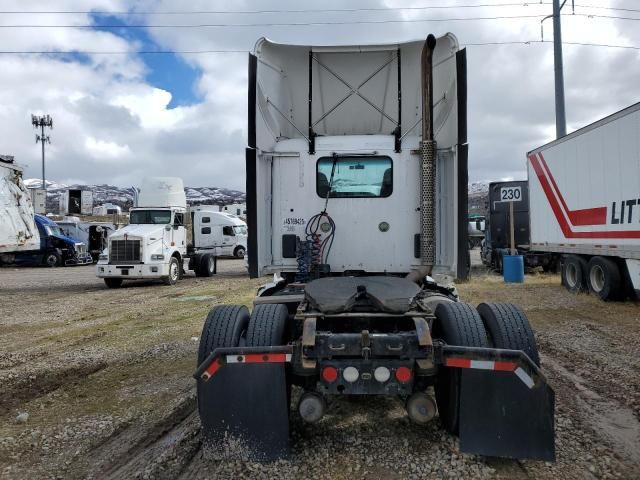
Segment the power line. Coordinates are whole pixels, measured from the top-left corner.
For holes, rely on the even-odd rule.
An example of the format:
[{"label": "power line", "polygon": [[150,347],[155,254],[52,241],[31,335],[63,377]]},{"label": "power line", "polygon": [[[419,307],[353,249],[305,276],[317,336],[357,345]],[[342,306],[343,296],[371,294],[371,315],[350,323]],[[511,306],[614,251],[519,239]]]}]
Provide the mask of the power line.
[{"label": "power line", "polygon": [[[132,54],[137,55],[168,55],[183,54],[187,55],[224,54],[237,54],[239,53],[246,54],[251,52],[248,50],[234,49],[225,50],[219,49],[213,50],[157,50],[135,51],[83,51],[79,50],[63,51],[39,51],[1,50],[0,55],[128,55]],[[461,47],[490,46],[505,46],[516,45],[523,46],[553,44],[550,40],[516,40],[512,41],[480,42],[464,42]],[[640,46],[630,45],[622,45],[564,41],[563,45],[633,50],[640,50]]]},{"label": "power line", "polygon": [[[70,28],[93,29],[130,29],[153,28],[165,28],[178,29],[183,28],[194,29],[198,28],[257,27],[309,26],[330,26],[339,25],[372,24],[415,23],[449,22],[462,21],[481,21],[544,18],[544,15],[506,15],[475,17],[464,17],[417,19],[360,20],[352,21],[299,22],[263,23],[213,23],[191,24],[127,24],[117,25],[109,24],[103,25],[99,24],[57,25],[17,24],[0,25],[0,29],[5,28]],[[640,21],[640,18],[636,17],[576,13],[569,16],[574,17],[579,17],[636,21]]]},{"label": "power line", "polygon": [[525,7],[530,6],[535,7],[539,5],[549,5],[549,2],[543,2],[539,3],[531,2],[503,2],[499,3],[459,4],[399,7],[377,7],[355,8],[323,9],[280,9],[258,10],[220,10],[178,11],[105,11],[57,10],[23,11],[0,11],[0,14],[90,14],[98,16],[109,16],[113,15],[117,16],[136,15],[191,15],[214,14],[265,14],[288,13],[337,13],[393,11],[419,11],[439,9],[489,8],[518,7]]},{"label": "power line", "polygon": [[[522,7],[532,7],[548,6],[552,3],[543,1],[537,2],[529,1],[518,2],[437,5],[422,6],[394,7],[343,8],[335,9],[281,9],[259,10],[196,10],[152,11],[103,11],[81,10],[22,10],[0,11],[0,14],[33,14],[64,15],[68,14],[79,15],[112,16],[157,15],[202,15],[213,14],[218,15],[231,14],[235,15],[250,14],[312,13],[344,13],[367,12],[415,11],[454,9],[487,8]],[[586,4],[575,4],[575,8],[586,8],[603,10],[640,13],[640,9]]]}]

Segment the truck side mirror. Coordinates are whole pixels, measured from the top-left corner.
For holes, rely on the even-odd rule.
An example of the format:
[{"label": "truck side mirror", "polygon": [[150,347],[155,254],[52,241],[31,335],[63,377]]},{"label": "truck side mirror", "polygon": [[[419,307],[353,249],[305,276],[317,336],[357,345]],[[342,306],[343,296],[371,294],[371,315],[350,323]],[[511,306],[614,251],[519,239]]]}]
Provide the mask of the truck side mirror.
[{"label": "truck side mirror", "polygon": [[165,226],[165,230],[167,231],[171,231],[171,226],[172,225],[168,224],[166,225]]}]

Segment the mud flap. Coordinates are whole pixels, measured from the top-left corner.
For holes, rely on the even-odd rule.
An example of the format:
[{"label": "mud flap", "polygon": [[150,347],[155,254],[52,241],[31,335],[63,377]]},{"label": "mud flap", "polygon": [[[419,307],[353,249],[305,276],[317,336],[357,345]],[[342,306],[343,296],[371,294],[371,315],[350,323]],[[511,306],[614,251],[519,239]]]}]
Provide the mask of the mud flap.
[{"label": "mud flap", "polygon": [[461,373],[459,423],[460,450],[465,453],[521,459],[531,459],[551,461],[555,460],[554,421],[555,394],[552,388],[545,382],[541,382],[529,388],[518,376],[511,372],[475,370],[463,370]]},{"label": "mud flap", "polygon": [[281,364],[227,364],[206,382],[199,380],[200,400],[199,410],[201,419],[204,445],[216,457],[223,458],[246,459],[257,461],[270,461],[286,457],[289,451],[289,410],[285,366]]}]

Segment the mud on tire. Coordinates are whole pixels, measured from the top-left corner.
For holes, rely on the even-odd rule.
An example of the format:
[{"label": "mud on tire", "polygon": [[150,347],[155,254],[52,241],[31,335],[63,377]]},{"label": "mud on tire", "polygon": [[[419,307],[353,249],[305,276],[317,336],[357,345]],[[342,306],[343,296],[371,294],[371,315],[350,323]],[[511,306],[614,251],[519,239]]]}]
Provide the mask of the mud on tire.
[{"label": "mud on tire", "polygon": [[[439,304],[435,312],[436,319],[433,329],[433,337],[442,339],[448,344],[459,346],[484,347],[488,346],[487,334],[482,319],[477,311],[469,304],[448,302]],[[458,434],[459,422],[460,382],[461,374],[460,369],[450,368],[441,368],[438,374],[435,391],[437,404],[441,421],[446,430],[454,434]]]},{"label": "mud on tire", "polygon": [[487,330],[489,337],[492,342],[494,347],[506,349],[520,350],[524,351],[537,366],[540,366],[539,355],[534,335],[529,322],[523,311],[518,307],[512,304],[506,303],[482,303],[477,308]]}]

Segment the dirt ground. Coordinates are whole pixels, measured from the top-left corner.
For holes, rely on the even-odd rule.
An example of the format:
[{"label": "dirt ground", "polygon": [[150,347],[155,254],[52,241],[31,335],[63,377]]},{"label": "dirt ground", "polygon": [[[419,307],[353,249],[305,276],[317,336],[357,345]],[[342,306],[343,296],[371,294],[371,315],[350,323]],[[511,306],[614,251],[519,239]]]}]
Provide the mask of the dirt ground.
[{"label": "dirt ground", "polygon": [[124,289],[108,290],[94,275],[94,267],[47,269],[0,268],[0,478],[167,478],[293,478],[362,479],[449,478],[556,479],[640,478],[640,306],[636,303],[602,303],[587,295],[572,295],[561,288],[556,275],[529,275],[524,285],[505,285],[499,277],[476,267],[472,281],[457,285],[462,299],[473,304],[488,301],[509,301],[522,305],[536,330],[545,374],[556,393],[557,462],[553,463],[493,459],[460,454],[456,439],[440,430],[436,421],[424,428],[408,423],[401,401],[389,398],[344,398],[333,402],[327,416],[316,426],[305,425],[292,414],[292,454],[289,460],[263,464],[234,460],[214,460],[201,443],[192,375],[202,322],[212,305],[220,303],[251,303],[256,287],[265,280],[248,280],[241,261],[219,261],[219,275],[209,279],[188,277],[173,287],[149,283],[132,283]]}]

